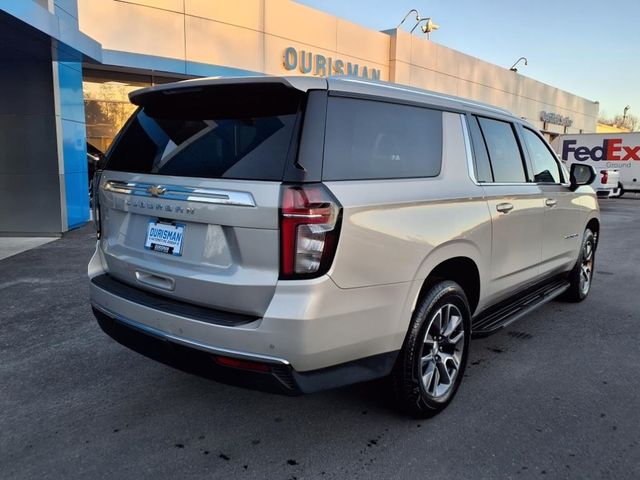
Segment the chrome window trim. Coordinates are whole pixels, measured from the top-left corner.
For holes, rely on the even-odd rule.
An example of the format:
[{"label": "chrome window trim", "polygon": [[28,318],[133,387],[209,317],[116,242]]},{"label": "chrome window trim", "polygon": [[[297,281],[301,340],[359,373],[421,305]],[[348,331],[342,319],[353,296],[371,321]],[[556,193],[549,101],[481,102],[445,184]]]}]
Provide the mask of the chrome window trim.
[{"label": "chrome window trim", "polygon": [[[256,207],[255,200],[250,192],[194,187],[190,187],[162,184],[158,184],[118,181],[119,180],[108,180],[102,183],[101,187],[104,191],[108,192],[162,199],[211,204],[216,204],[246,207]],[[159,192],[154,195],[153,191]]]},{"label": "chrome window trim", "polygon": [[467,123],[467,116],[464,114],[460,114],[459,117],[460,117],[464,140],[465,144],[465,148],[467,159],[469,177],[475,185],[482,185],[485,183],[478,182],[476,175],[475,168],[475,164],[473,155],[471,147],[471,143],[470,134]]},{"label": "chrome window trim", "polygon": [[130,327],[147,334],[174,342],[189,347],[215,354],[233,357],[246,360],[276,364],[288,366],[290,364],[287,360],[277,357],[259,354],[244,352],[236,350],[213,346],[168,333],[159,329],[146,325],[118,314],[94,302],[91,302],[93,307],[101,312],[117,321],[125,324]]}]

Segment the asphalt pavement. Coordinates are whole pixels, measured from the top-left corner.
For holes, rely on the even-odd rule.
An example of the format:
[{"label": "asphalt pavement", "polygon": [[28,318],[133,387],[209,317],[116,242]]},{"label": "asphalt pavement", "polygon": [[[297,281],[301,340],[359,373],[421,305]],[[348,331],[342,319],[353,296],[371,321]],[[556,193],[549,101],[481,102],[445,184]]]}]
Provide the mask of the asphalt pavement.
[{"label": "asphalt pavement", "polygon": [[90,227],[68,233],[61,239],[0,261],[0,479],[202,478],[273,479],[413,478],[447,479],[538,478],[640,478],[640,201],[640,196],[628,194],[622,199],[601,201],[603,224],[592,293],[583,304],[551,303],[489,338],[472,341],[469,366],[458,395],[446,411],[431,420],[412,420],[397,413],[390,404],[384,380],[301,397],[282,397],[219,384],[177,371],[123,348],[101,332],[89,308],[86,267],[96,240]]}]

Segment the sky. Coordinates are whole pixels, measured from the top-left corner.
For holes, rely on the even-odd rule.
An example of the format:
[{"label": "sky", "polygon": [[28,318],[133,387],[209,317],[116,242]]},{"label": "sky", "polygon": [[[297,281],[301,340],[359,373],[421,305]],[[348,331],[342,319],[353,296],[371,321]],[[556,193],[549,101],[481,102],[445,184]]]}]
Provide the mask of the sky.
[{"label": "sky", "polygon": [[376,30],[394,29],[410,9],[416,8],[424,18],[430,16],[442,28],[430,35],[432,41],[508,68],[521,56],[527,57],[529,66],[519,65],[517,70],[524,75],[600,103],[600,114],[609,117],[621,114],[626,104],[632,108],[628,112],[640,116],[640,0],[445,0],[295,0],[301,3]]}]

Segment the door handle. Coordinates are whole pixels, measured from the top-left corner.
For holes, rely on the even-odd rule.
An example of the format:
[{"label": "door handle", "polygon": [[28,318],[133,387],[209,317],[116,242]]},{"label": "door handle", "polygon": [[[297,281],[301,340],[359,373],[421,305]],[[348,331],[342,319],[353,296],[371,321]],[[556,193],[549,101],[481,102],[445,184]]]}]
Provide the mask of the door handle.
[{"label": "door handle", "polygon": [[551,207],[555,206],[557,204],[557,200],[555,199],[549,198],[545,200],[545,202],[546,206]]},{"label": "door handle", "polygon": [[508,213],[514,208],[513,204],[509,203],[501,203],[496,206],[497,211],[503,213],[507,214]]}]

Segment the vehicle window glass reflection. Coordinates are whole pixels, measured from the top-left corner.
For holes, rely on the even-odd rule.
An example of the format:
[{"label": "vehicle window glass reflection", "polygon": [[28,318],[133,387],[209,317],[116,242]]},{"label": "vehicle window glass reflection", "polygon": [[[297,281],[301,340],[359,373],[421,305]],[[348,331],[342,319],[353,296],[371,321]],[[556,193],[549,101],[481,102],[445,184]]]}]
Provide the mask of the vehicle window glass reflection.
[{"label": "vehicle window glass reflection", "polygon": [[549,150],[540,137],[528,128],[524,128],[524,136],[534,169],[534,182],[541,183],[561,183],[562,179],[558,163],[553,155]]}]

